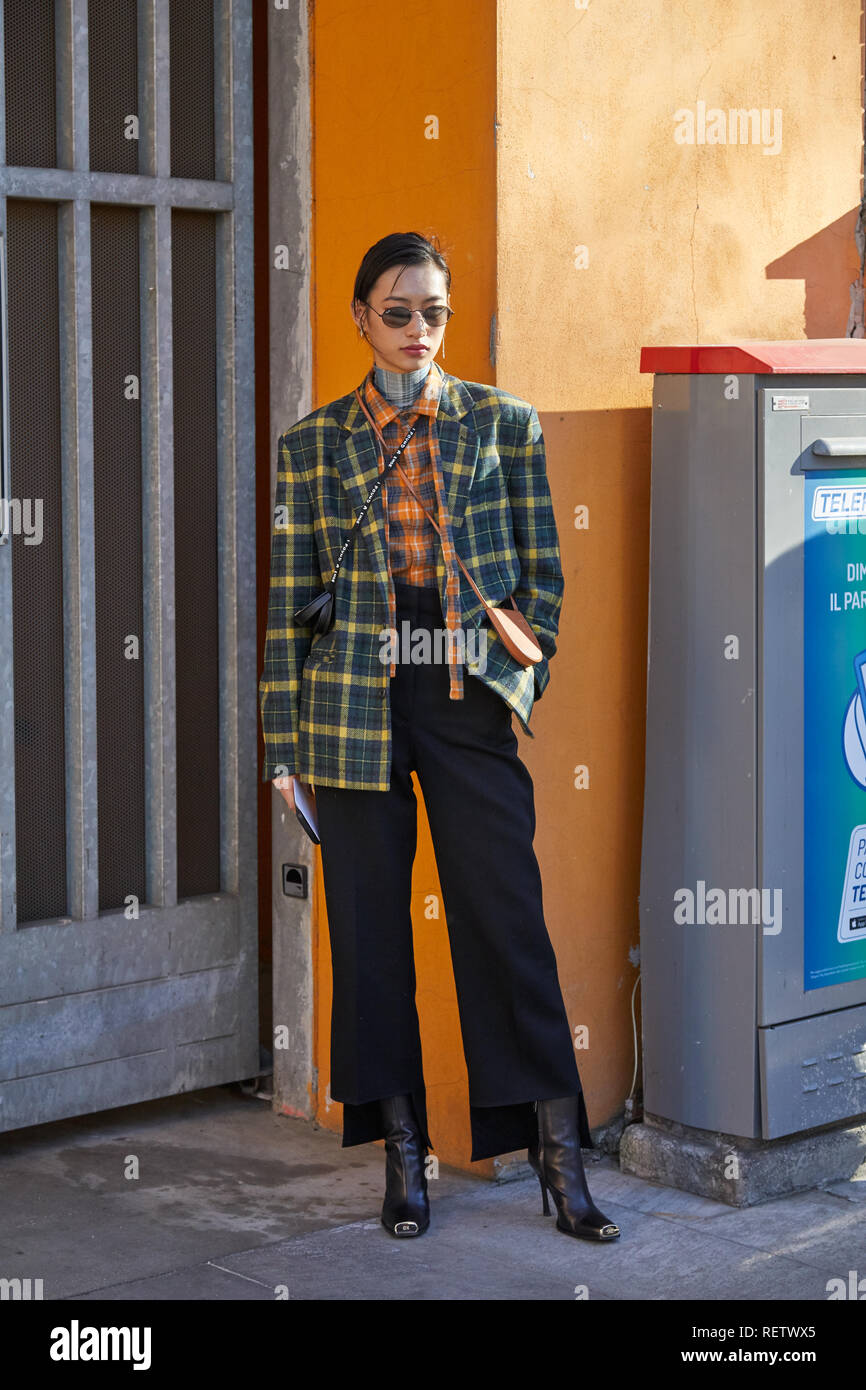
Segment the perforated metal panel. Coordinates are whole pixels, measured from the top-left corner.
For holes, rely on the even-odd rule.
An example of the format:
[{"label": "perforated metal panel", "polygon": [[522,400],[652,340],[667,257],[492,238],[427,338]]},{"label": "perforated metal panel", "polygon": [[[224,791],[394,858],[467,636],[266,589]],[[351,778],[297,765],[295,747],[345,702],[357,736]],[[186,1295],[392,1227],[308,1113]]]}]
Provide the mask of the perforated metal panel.
[{"label": "perforated metal panel", "polygon": [[91,208],[91,241],[93,348],[93,419],[96,699],[100,908],[121,907],[129,893],[146,902],[145,845],[144,665],[151,655],[144,634],[142,549],[141,388],[139,286],[139,215],[136,209],[96,205]]},{"label": "perforated metal panel", "polygon": [[55,167],[57,160],[55,77],[55,0],[3,0],[3,32],[5,57],[6,162],[11,165],[34,167]]},{"label": "perforated metal panel", "polygon": [[181,61],[171,65],[171,177],[210,179],[215,178],[214,83],[214,7],[211,0],[172,0],[170,11],[170,53],[183,56]]},{"label": "perforated metal panel", "polygon": [[120,173],[136,173],[139,166],[139,143],[133,118],[140,119],[137,79],[137,38],[138,6],[133,0],[88,0],[88,38],[90,110],[90,164],[92,169]]},{"label": "perforated metal panel", "polygon": [[64,915],[66,908],[64,674],[62,510],[60,428],[57,228],[57,206],[51,203],[9,200],[7,210],[9,303],[8,307],[11,481],[13,498],[42,505],[42,534],[40,543],[28,543],[25,534],[12,537],[12,621],[14,676],[16,838],[19,923]]},{"label": "perforated metal panel", "polygon": [[176,210],[172,216],[172,274],[174,373],[175,607],[178,848],[178,896],[184,897],[220,888],[219,681],[219,644],[217,510],[215,232],[212,214]]}]

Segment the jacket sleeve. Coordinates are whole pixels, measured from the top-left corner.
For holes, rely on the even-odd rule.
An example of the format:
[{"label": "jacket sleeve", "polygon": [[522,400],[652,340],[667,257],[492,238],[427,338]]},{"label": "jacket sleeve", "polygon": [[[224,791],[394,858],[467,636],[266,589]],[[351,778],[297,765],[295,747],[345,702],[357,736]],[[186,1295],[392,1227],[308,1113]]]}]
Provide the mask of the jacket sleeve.
[{"label": "jacket sleeve", "polygon": [[547,472],[545,444],[536,409],[531,405],[522,429],[517,425],[521,447],[517,450],[508,476],[508,491],[516,547],[521,563],[521,573],[515,592],[515,600],[534,631],[544,656],[534,667],[536,699],[540,698],[549,680],[548,661],[555,653],[564,586],[559,542]]},{"label": "jacket sleeve", "polygon": [[258,689],[265,751],[262,781],[296,772],[297,740],[302,669],[312,643],[312,628],[295,624],[293,613],[321,591],[322,584],[309,495],[292,450],[290,433],[280,436],[277,448],[277,476],[271,550],[269,598],[263,670]]}]

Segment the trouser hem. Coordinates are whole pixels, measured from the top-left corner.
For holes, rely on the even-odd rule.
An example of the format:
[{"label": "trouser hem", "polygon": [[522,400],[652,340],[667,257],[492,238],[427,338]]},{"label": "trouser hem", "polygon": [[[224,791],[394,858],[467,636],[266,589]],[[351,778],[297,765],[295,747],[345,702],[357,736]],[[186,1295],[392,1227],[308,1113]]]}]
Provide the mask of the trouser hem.
[{"label": "trouser hem", "polygon": [[[536,1102],[532,1100],[493,1106],[470,1105],[471,1163],[530,1148],[538,1134]],[[386,1138],[386,1132],[379,1099],[359,1104],[343,1102],[343,1122],[342,1147],[352,1147]],[[410,1092],[417,1122],[427,1148],[436,1149],[429,1135],[426,1102],[426,1088],[418,1088]],[[581,1148],[594,1149],[583,1092],[578,1090],[578,1129]],[[550,1097],[542,1096],[538,1099],[557,1099],[561,1093]]]}]

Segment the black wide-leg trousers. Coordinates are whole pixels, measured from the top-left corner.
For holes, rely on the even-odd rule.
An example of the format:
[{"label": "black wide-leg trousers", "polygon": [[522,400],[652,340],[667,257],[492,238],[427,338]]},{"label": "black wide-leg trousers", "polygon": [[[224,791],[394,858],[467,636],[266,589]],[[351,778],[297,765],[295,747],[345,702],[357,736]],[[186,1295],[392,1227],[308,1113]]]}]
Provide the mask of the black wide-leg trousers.
[{"label": "black wide-leg trousers", "polygon": [[[424,1138],[431,1149],[418,1019],[410,901],[412,866],[416,848],[416,799],[410,772],[416,770],[426,806],[448,930],[468,1079],[473,1161],[529,1147],[536,1132],[535,1101],[578,1094],[582,1146],[593,1146],[553,949],[543,916],[541,875],[533,847],[535,815],[532,779],[518,755],[511,710],[495,692],[464,668],[464,699],[450,700],[448,663],[399,661],[390,683],[393,764],[389,791],[315,786],[333,973],[330,1096],[343,1104],[343,1147],[384,1138],[379,1099],[410,1093]],[[398,635],[403,621],[432,631],[445,625],[437,589],[396,582]]]}]

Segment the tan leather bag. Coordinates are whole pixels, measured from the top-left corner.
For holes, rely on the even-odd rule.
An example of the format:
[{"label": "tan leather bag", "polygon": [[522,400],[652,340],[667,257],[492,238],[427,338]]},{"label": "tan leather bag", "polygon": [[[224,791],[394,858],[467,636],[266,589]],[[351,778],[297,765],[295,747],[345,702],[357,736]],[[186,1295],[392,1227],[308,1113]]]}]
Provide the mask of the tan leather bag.
[{"label": "tan leather bag", "polygon": [[[544,657],[532,628],[516,604],[513,594],[509,597],[510,608],[491,605],[483,596],[459,556],[456,556],[457,562],[475,593],[483,605],[491,622],[509,653],[524,667],[532,666]],[[399,463],[395,463],[395,467],[402,480],[441,537],[441,530],[429,509],[424,504]],[[383,446],[387,448],[382,434],[356,388],[355,395]]]}]

